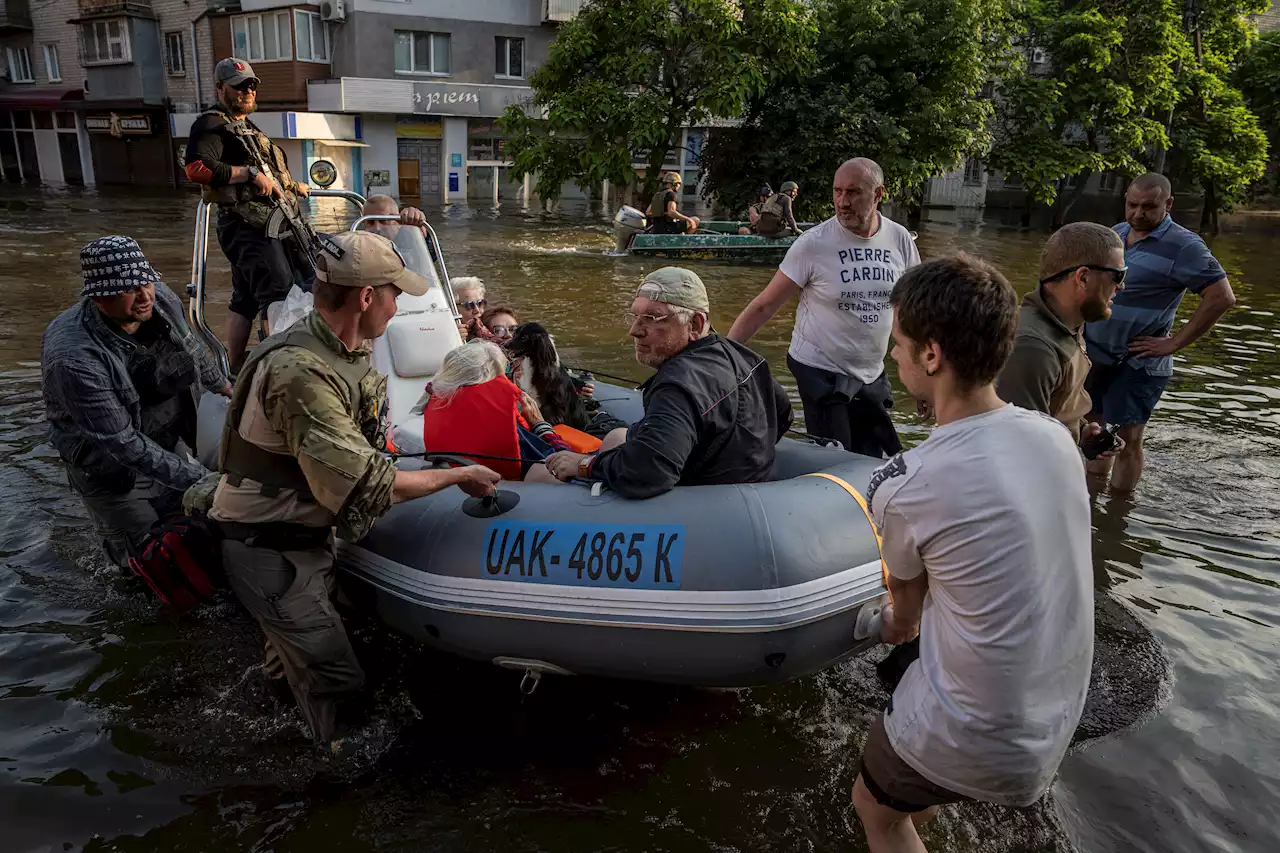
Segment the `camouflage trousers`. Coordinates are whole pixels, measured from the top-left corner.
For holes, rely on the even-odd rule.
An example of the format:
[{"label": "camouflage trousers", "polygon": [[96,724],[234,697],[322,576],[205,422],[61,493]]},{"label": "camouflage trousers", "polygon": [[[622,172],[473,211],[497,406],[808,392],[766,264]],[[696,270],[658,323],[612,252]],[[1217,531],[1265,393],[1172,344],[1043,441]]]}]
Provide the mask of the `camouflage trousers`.
[{"label": "camouflage trousers", "polygon": [[293,551],[280,551],[226,538],[222,543],[224,564],[232,589],[266,634],[268,675],[275,666],[280,666],[316,742],[332,741],[335,732],[339,702],[362,688],[365,676],[352,647],[344,625],[333,603],[336,581],[332,540],[324,547]]}]

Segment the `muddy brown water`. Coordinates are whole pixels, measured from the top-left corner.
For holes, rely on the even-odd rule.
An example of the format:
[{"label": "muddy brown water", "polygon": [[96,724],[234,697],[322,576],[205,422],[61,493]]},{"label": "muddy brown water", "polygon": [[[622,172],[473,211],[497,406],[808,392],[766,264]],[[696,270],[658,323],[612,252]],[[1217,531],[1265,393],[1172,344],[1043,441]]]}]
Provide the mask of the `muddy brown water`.
[{"label": "muddy brown water", "polygon": [[[780,687],[721,693],[572,679],[547,680],[532,697],[521,697],[514,674],[425,652],[373,623],[355,629],[372,683],[367,721],[341,756],[323,755],[303,742],[296,714],[277,705],[258,675],[259,639],[229,601],[187,620],[175,620],[106,568],[44,432],[38,362],[42,329],[78,295],[78,248],[106,232],[133,234],[169,282],[181,287],[189,275],[193,200],[186,196],[0,191],[0,625],[0,851],[442,851],[865,850],[847,795],[868,722],[886,700],[868,657]],[[1049,796],[1033,809],[948,808],[926,837],[933,850],[1259,851],[1280,849],[1274,806],[1280,799],[1280,682],[1274,675],[1280,619],[1280,287],[1273,221],[1239,218],[1211,246],[1230,274],[1240,304],[1211,335],[1178,358],[1177,374],[1150,428],[1148,472],[1133,498],[1098,496],[1094,516],[1100,650],[1081,738]],[[612,234],[599,214],[577,209],[549,218],[513,210],[433,212],[453,275],[480,275],[491,292],[554,330],[565,362],[638,378],[621,315],[638,280],[658,263],[609,256]],[[1041,234],[989,224],[923,224],[919,241],[924,256],[961,248],[994,261],[1019,285],[1031,285]],[[770,268],[699,264],[723,329],[769,278]],[[755,341],[784,381],[790,308]],[[221,328],[230,274],[215,244],[211,252],[212,317]],[[901,391],[897,416],[909,442],[925,437]],[[335,222],[345,214],[326,208],[320,219]]]}]

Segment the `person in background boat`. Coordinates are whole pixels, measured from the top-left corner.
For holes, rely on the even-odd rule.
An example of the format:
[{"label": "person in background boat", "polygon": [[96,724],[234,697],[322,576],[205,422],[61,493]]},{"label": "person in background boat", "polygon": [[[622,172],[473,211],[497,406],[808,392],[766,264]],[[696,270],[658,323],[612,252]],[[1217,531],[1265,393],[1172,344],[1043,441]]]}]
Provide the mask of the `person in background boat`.
[{"label": "person in background boat", "polygon": [[755,202],[748,206],[746,216],[748,222],[748,226],[740,227],[738,233],[741,235],[748,235],[752,233],[758,221],[762,205],[773,195],[773,191],[770,185],[766,184],[757,189],[757,197]]},{"label": "person in background boat", "polygon": [[533,398],[548,421],[573,449],[581,452],[599,450],[601,440],[609,431],[626,424],[611,416],[590,399],[595,389],[594,384],[575,377],[562,367],[552,336],[540,324],[531,322],[520,325],[504,347],[510,361],[509,376],[514,383]]},{"label": "person in background boat", "polygon": [[[1125,194],[1126,221],[1114,227],[1125,243],[1125,261],[1129,270],[1124,291],[1115,295],[1111,318],[1085,325],[1085,337],[1092,366],[1086,385],[1092,399],[1091,421],[1117,425],[1125,449],[1115,458],[1090,461],[1089,472],[1109,477],[1112,490],[1134,490],[1144,467],[1144,429],[1173,372],[1173,354],[1199,340],[1236,301],[1224,269],[1197,234],[1175,223],[1170,216],[1173,200],[1169,179],[1151,172],[1135,179]],[[1172,335],[1178,307],[1188,289],[1201,299],[1189,321]]]},{"label": "person in background boat", "polygon": [[696,273],[669,266],[648,274],[638,289],[628,318],[638,361],[658,371],[641,385],[645,415],[631,427],[612,431],[598,454],[555,453],[546,460],[549,470],[561,479],[599,480],[625,498],[638,499],[661,495],[676,486],[762,482],[770,477],[775,455],[775,446],[792,423],[791,405],[784,391],[772,377],[766,360],[742,345],[713,333],[709,319],[710,306],[705,286]]},{"label": "person in background boat", "polygon": [[[242,365],[255,316],[266,318],[269,305],[285,299],[293,285],[305,286],[309,281],[311,263],[304,256],[310,249],[297,245],[296,239],[269,237],[265,229],[273,211],[272,196],[277,196],[296,208],[296,198],[309,195],[308,186],[291,178],[284,152],[247,118],[256,110],[256,90],[261,82],[247,62],[232,57],[218,62],[213,72],[217,103],[196,120],[190,132],[185,159],[186,178],[202,187],[202,198],[218,204],[217,237],[232,269],[232,291],[225,334],[231,373],[236,374]],[[244,139],[251,136],[270,163],[273,175],[259,169]]]},{"label": "person in background boat", "polygon": [[536,401],[507,378],[508,361],[501,347],[489,341],[475,340],[451,350],[444,358],[441,368],[428,385],[413,411],[423,414],[423,442],[427,452],[459,455],[471,458],[494,469],[505,479],[549,483],[560,482],[548,472],[543,460],[554,451],[568,448],[543,416]]},{"label": "person in background boat", "polygon": [[883,610],[882,639],[898,644],[919,634],[922,648],[869,733],[851,797],[874,853],[925,850],[915,826],[932,818],[938,804],[973,800],[1025,808],[1044,795],[1067,749],[1083,708],[1091,671],[1094,617],[1089,496],[1075,441],[1059,421],[1000,401],[993,383],[1013,347],[1018,306],[1015,290],[993,266],[962,256],[926,262],[908,271],[893,288],[893,358],[908,392],[932,406],[939,426],[917,447],[895,456],[872,475],[866,497],[880,536],[892,603]]},{"label": "person in background boat", "polygon": [[216,360],[188,325],[182,301],[164,285],[132,237],[108,236],[92,241],[81,250],[82,299],[51,322],[43,336],[41,354],[42,389],[50,438],[66,468],[69,485],[82,501],[110,561],[123,568],[144,549],[154,524],[181,514],[183,492],[209,472],[188,454],[195,448],[196,408],[202,389],[228,396],[231,387]]},{"label": "person in background boat", "polygon": [[330,236],[318,258],[314,310],[301,322],[261,343],[245,362],[224,424],[219,465],[222,474],[208,515],[221,528],[223,562],[233,591],[267,636],[266,672],[271,676],[281,668],[314,739],[329,743],[336,734],[339,701],[357,693],[365,677],[335,606],[334,527],[345,540],[358,541],[392,504],[434,493],[454,485],[471,496],[485,496],[494,492],[500,475],[483,466],[401,472],[384,453],[388,380],[369,365],[370,342],[383,334],[396,311],[398,294],[425,295],[428,280],[408,269],[387,238],[361,230]]},{"label": "person in background boat", "polygon": [[[380,215],[399,215],[399,221],[369,222],[364,227],[368,230],[386,237],[394,243],[404,258],[407,266],[415,271],[431,269],[434,259],[434,253],[425,228],[427,221],[422,211],[411,206],[399,207],[395,199],[385,194],[374,194],[367,199],[361,211],[361,216]],[[418,229],[425,240],[410,239],[405,230],[406,226]],[[423,244],[427,249],[426,255],[421,257]]]},{"label": "person in background boat", "polygon": [[679,211],[679,203],[682,180],[679,174],[674,172],[666,172],[661,175],[661,187],[653,197],[647,209],[647,214],[649,225],[647,232],[657,234],[679,234],[696,232],[701,222],[697,216],[686,216]]},{"label": "person in background boat", "polygon": [[793,214],[793,202],[800,192],[797,184],[791,180],[783,183],[779,192],[771,195],[759,209],[759,216],[754,229],[759,236],[772,238],[800,234],[800,229]]},{"label": "person in background boat", "polygon": [[746,344],[792,297],[800,297],[787,362],[798,383],[808,435],[838,441],[849,451],[878,457],[898,452],[902,446],[889,414],[893,396],[884,365],[892,318],[889,297],[902,274],[921,260],[909,231],[881,215],[877,208],[884,193],[883,172],[874,161],[856,157],[839,166],[832,181],[835,216],[803,233],[789,248],[780,268],[764,290],[742,312],[728,332],[729,339]]},{"label": "person in background boat", "polygon": [[1084,323],[1102,321],[1111,315],[1111,300],[1123,287],[1126,273],[1123,242],[1113,230],[1097,223],[1080,222],[1067,224],[1050,237],[1041,253],[1038,286],[1022,299],[1014,348],[997,381],[997,391],[1003,400],[1028,409],[1043,412],[1063,422],[1079,442],[1083,435],[1094,435],[1101,431],[1100,424],[1084,425],[1092,404],[1084,383],[1090,368],[1083,335]]}]

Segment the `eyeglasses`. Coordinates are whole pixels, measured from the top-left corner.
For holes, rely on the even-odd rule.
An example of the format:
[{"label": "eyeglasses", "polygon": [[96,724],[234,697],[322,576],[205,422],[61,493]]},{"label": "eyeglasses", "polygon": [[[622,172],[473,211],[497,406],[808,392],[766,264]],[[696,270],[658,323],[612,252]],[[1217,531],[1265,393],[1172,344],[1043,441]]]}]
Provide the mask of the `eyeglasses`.
[{"label": "eyeglasses", "polygon": [[1059,279],[1080,269],[1086,269],[1103,272],[1108,272],[1112,274],[1115,286],[1121,285],[1125,280],[1127,273],[1127,267],[1117,268],[1099,265],[1087,264],[1082,264],[1067,268],[1055,274],[1040,280],[1039,284],[1044,284]]},{"label": "eyeglasses", "polygon": [[478,300],[474,300],[458,303],[459,307],[469,310],[474,310],[477,308],[484,308],[487,304],[487,299],[482,299]]},{"label": "eyeglasses", "polygon": [[666,321],[673,319],[674,314],[659,315],[647,314],[639,314],[632,312],[627,312],[623,315],[629,327],[638,323],[642,326],[650,326],[660,324]]},{"label": "eyeglasses", "polygon": [[258,83],[252,79],[248,79],[232,87],[232,88],[243,93],[245,92],[256,91],[258,87]]},{"label": "eyeglasses", "polygon": [[488,328],[494,335],[501,336],[509,336],[513,334],[516,327],[515,325],[508,326],[506,325],[495,325]]}]

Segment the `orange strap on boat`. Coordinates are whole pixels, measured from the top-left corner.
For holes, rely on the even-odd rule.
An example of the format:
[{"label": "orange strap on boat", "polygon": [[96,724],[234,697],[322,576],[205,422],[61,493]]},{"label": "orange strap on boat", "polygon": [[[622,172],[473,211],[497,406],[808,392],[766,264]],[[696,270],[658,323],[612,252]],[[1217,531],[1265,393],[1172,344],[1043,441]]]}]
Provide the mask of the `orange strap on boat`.
[{"label": "orange strap on boat", "polygon": [[824,472],[816,472],[801,476],[823,478],[836,484],[845,490],[856,502],[862,510],[868,521],[875,537],[882,567],[883,579],[886,589],[888,589],[888,570],[882,554],[882,541],[877,527],[871,514],[870,509],[864,497],[853,487],[843,479]]},{"label": "orange strap on boat", "polygon": [[588,454],[598,451],[602,444],[602,440],[566,424],[560,424],[553,427],[555,433],[569,445],[574,452]]}]

